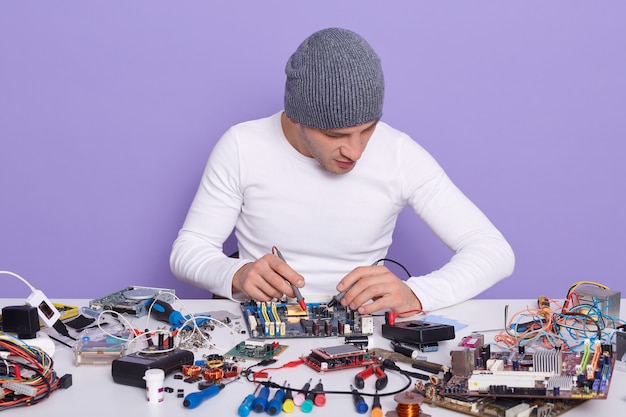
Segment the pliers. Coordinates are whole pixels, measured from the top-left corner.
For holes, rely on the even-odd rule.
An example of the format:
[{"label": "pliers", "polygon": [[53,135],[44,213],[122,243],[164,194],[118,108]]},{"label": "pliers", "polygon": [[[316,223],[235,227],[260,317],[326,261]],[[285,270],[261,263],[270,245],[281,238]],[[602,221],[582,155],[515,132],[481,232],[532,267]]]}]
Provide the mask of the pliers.
[{"label": "pliers", "polygon": [[374,364],[368,366],[362,371],[355,375],[355,385],[358,389],[362,389],[364,386],[364,380],[370,376],[370,375],[375,374],[377,378],[375,385],[377,390],[381,390],[385,388],[388,382],[388,378],[382,367]]}]

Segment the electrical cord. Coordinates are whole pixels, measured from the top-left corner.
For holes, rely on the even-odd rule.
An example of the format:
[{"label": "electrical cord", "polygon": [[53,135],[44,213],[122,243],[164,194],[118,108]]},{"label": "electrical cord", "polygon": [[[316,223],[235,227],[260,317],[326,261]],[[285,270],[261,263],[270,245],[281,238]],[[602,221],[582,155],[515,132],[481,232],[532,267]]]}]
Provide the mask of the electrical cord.
[{"label": "electrical cord", "polygon": [[409,278],[412,276],[411,274],[406,267],[397,261],[394,260],[389,258],[381,258],[373,263],[372,266],[376,265],[381,262],[386,261],[393,263],[397,265],[401,268],[402,268]]},{"label": "electrical cord", "polygon": [[[301,392],[305,393],[311,390],[304,390],[282,385],[271,381],[262,381],[254,379],[250,380],[250,375],[254,375],[272,369],[279,369],[287,367],[293,367],[305,363],[300,360],[293,361],[276,368],[269,368],[256,372],[252,372],[250,368],[257,366],[265,366],[276,362],[276,359],[270,359],[251,366],[242,372],[242,376],[244,376],[248,382],[258,383],[267,387],[283,390],[289,389],[295,392]],[[396,395],[405,391],[411,387],[412,383],[411,377],[416,374],[415,378],[423,379],[423,374],[403,370],[396,365],[395,362],[389,359],[385,359],[382,365],[385,369],[389,369],[399,373],[407,379],[407,384],[400,389],[386,393],[375,393],[359,392],[360,395],[371,397],[379,396],[379,397]],[[325,390],[320,393],[327,394],[348,395],[353,396],[353,391],[329,390]]]},{"label": "electrical cord", "polygon": [[36,288],[31,285],[28,281],[19,275],[15,273],[8,271],[0,270],[0,274],[3,274],[10,275],[18,279],[28,286],[32,293],[36,291]]}]

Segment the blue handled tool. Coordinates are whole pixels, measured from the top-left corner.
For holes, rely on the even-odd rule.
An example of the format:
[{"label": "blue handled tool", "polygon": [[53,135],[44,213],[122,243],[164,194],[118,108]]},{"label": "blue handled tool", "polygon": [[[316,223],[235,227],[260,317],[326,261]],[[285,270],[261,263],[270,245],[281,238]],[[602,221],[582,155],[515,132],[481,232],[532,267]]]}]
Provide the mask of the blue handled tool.
[{"label": "blue handled tool", "polygon": [[286,393],[283,389],[278,389],[275,394],[272,400],[268,404],[267,409],[267,413],[272,416],[276,415],[280,413],[282,408]]},{"label": "blue handled tool", "polygon": [[245,397],[241,405],[239,406],[238,411],[238,415],[241,417],[247,417],[250,413],[253,407],[253,403],[257,393],[261,385],[257,385],[257,387],[253,393]]},{"label": "blue handled tool", "polygon": [[[179,328],[192,318],[189,315],[185,316],[179,311],[174,309],[170,303],[154,298],[146,301],[146,307],[150,310],[150,314],[156,319],[163,322],[171,324],[175,328]],[[203,317],[195,319],[196,325],[200,325],[209,319],[203,316]]]},{"label": "blue handled tool", "polygon": [[268,384],[261,389],[258,395],[253,402],[253,408],[255,412],[259,413],[264,412],[267,408],[269,393],[269,388]]},{"label": "blue handled tool", "polygon": [[355,389],[351,384],[350,387],[352,392],[353,398],[353,399],[356,410],[359,414],[363,414],[367,412],[369,407],[368,406],[364,399],[360,394],[357,389]]},{"label": "blue handled tool", "polygon": [[204,401],[215,396],[228,384],[237,380],[238,378],[232,380],[225,384],[219,384],[213,385],[200,391],[189,394],[184,398],[183,403],[183,407],[191,409],[195,408],[199,405]]}]

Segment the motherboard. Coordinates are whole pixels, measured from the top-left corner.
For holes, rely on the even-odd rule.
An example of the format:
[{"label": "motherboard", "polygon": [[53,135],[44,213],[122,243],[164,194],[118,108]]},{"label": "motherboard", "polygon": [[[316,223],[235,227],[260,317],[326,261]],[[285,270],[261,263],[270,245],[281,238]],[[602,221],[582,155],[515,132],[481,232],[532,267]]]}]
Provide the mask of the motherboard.
[{"label": "motherboard", "polygon": [[373,334],[374,330],[373,315],[363,315],[346,307],[340,306],[330,306],[325,302],[306,303],[306,310],[302,309],[297,302],[261,302],[250,300],[239,304],[251,338],[258,339],[307,338],[315,338],[337,336],[365,336]]}]

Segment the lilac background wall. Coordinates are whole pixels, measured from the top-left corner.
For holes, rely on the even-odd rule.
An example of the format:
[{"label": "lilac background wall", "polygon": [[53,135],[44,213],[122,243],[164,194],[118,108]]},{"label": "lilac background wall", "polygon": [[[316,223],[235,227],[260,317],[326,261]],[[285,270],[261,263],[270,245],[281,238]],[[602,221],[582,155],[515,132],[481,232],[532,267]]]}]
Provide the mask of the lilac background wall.
[{"label": "lilac background wall", "polygon": [[[97,298],[130,285],[172,287],[183,297],[203,297],[209,294],[174,280],[168,265],[170,247],[184,218],[212,145],[231,124],[270,114],[282,108],[285,61],[298,44],[314,30],[337,25],[359,31],[380,53],[388,82],[384,120],[408,133],[430,150],[464,191],[490,216],[513,244],[518,259],[515,274],[480,297],[533,298],[543,294],[560,299],[575,280],[595,280],[624,291],[623,240],[626,230],[623,211],[626,145],[626,3],[619,1],[461,1],[239,1],[17,1],[0,3],[0,268],[18,273],[52,297]],[[415,274],[426,273],[442,264],[451,255],[411,213],[402,214],[390,256],[403,263]],[[28,291],[21,282],[5,275],[0,278],[0,296],[27,297]]]}]

